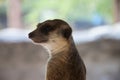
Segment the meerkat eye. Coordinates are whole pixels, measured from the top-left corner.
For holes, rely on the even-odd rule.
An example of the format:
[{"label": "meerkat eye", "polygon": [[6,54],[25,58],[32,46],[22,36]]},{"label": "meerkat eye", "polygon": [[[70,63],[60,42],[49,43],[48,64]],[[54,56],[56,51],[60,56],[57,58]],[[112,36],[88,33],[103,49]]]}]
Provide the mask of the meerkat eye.
[{"label": "meerkat eye", "polygon": [[49,25],[43,25],[45,26],[41,27],[41,29],[40,29],[42,33],[47,34],[51,31],[54,30],[52,29],[54,28]]}]

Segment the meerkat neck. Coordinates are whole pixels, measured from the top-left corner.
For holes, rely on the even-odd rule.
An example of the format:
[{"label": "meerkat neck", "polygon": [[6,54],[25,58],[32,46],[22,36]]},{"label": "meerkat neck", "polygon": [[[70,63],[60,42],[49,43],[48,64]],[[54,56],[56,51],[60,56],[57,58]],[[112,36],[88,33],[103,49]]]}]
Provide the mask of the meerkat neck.
[{"label": "meerkat neck", "polygon": [[67,52],[69,49],[69,45],[70,47],[69,41],[67,41],[64,39],[60,39],[56,37],[55,39],[54,37],[54,42],[52,39],[48,41],[50,42],[41,44],[45,49],[47,49],[48,52],[50,56],[53,56],[58,54],[62,52]]},{"label": "meerkat neck", "polygon": [[63,42],[65,43],[61,45],[58,45],[54,48],[51,50],[51,55],[52,57],[57,56],[63,55],[64,56],[74,53],[74,54],[77,53],[78,53],[74,42],[72,38],[72,36],[67,42]]},{"label": "meerkat neck", "polygon": [[57,47],[59,48],[56,47],[55,49],[51,50],[51,54],[52,56],[65,52],[69,51],[68,50],[68,44],[62,44],[64,45]]}]

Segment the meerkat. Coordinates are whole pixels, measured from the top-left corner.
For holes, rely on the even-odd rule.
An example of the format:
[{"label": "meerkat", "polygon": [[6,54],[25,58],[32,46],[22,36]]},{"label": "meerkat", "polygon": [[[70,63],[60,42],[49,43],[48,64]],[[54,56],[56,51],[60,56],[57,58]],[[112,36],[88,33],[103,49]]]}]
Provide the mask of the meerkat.
[{"label": "meerkat", "polygon": [[86,69],[82,59],[81,58],[77,50],[75,45],[71,33],[72,35],[72,30],[68,23],[62,20],[58,19],[53,19],[55,20],[48,20],[38,24],[36,29],[30,33],[29,34],[29,38],[34,42],[41,45],[47,49],[49,53],[50,57],[49,56],[49,61],[47,63],[47,69],[46,76],[46,80],[86,80]]}]

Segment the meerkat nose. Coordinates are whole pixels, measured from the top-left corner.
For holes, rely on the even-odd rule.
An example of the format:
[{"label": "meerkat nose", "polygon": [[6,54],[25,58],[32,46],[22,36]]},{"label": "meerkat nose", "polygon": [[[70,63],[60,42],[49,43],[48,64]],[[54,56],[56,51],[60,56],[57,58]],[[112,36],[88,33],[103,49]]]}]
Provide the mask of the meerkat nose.
[{"label": "meerkat nose", "polygon": [[29,38],[33,38],[34,37],[34,33],[30,32],[32,33],[29,33]]}]

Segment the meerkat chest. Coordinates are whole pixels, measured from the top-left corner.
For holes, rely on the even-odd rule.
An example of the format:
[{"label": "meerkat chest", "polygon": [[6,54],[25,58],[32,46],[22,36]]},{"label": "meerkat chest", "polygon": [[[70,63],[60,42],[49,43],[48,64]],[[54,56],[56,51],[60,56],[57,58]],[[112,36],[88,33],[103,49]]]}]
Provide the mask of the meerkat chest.
[{"label": "meerkat chest", "polygon": [[48,79],[46,80],[70,80],[68,79],[69,77],[68,78],[69,74],[68,75],[69,72],[66,64],[64,64],[60,62],[58,63],[54,62],[52,63],[48,63],[47,70],[47,77]]}]

